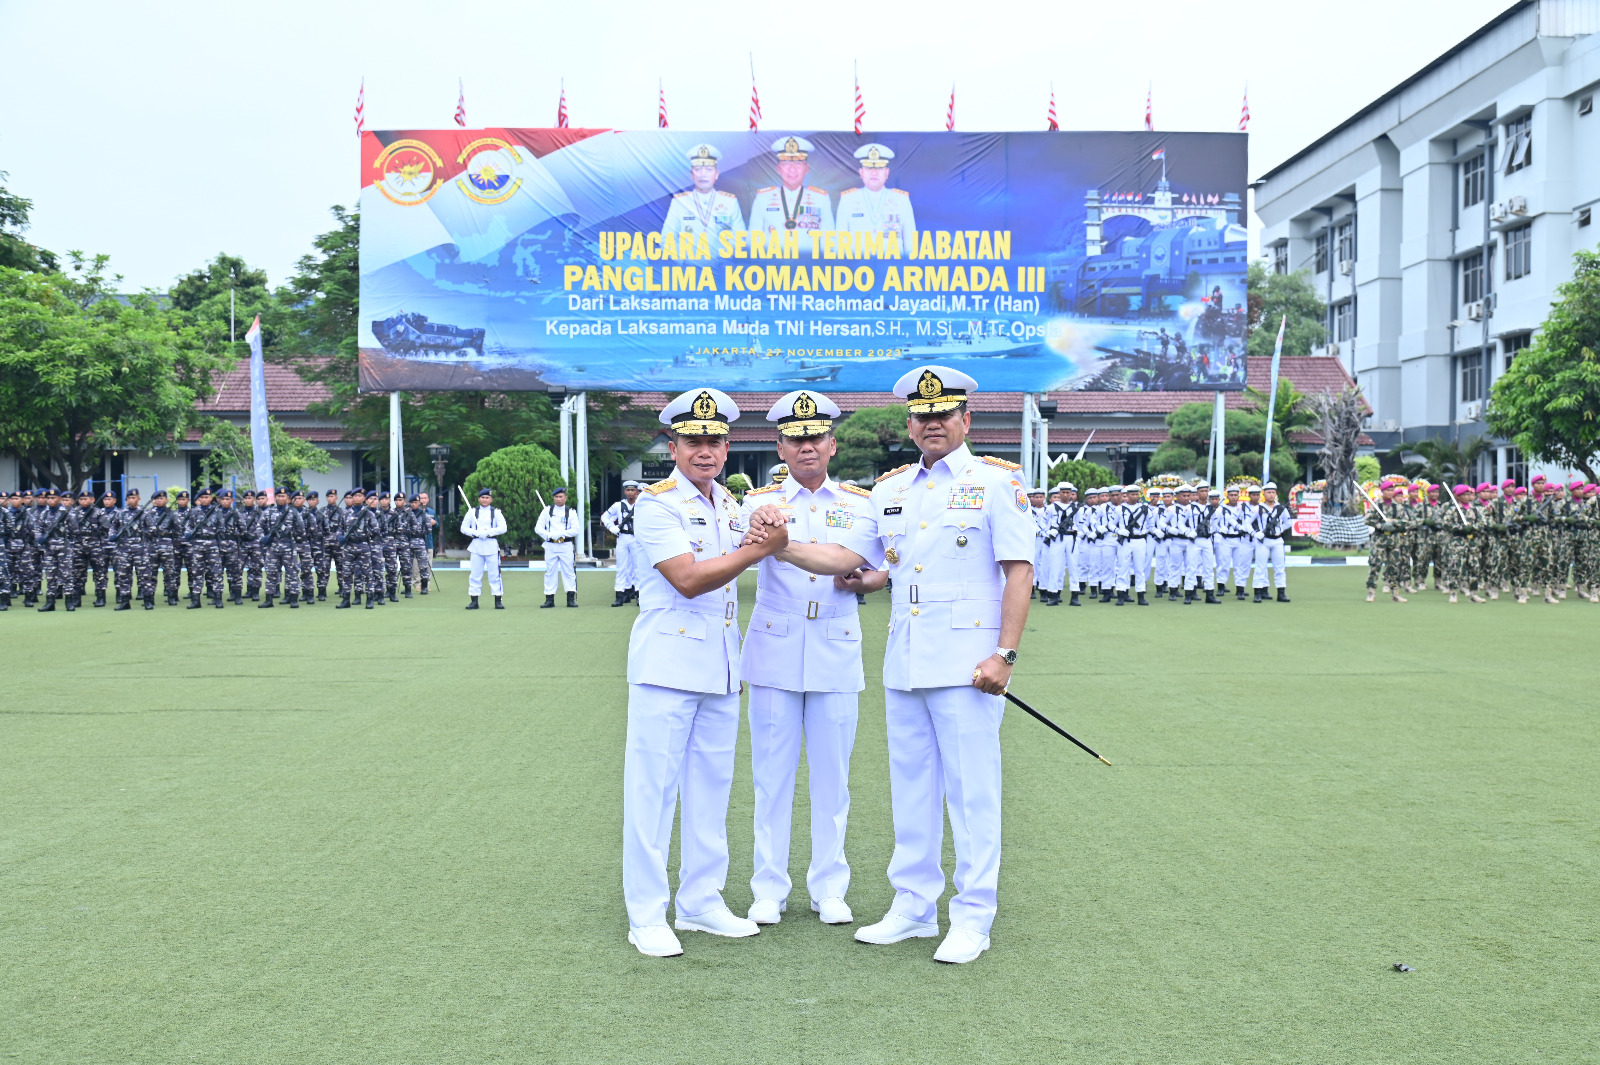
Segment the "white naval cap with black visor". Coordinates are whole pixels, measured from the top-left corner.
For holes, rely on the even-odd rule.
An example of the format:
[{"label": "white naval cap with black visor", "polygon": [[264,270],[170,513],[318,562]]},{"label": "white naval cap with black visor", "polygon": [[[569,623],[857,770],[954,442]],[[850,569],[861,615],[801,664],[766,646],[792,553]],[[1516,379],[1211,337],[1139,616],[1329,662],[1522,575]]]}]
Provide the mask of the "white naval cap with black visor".
[{"label": "white naval cap with black visor", "polygon": [[928,365],[911,370],[900,378],[894,386],[894,394],[905,399],[908,411],[913,414],[943,413],[953,410],[967,401],[969,393],[977,391],[978,385],[974,379],[961,371],[936,365]]},{"label": "white naval cap with black visor", "polygon": [[833,401],[823,394],[802,388],[784,395],[773,404],[766,416],[767,421],[777,423],[779,434],[790,437],[823,436],[833,429],[833,419],[841,417],[841,411]]},{"label": "white naval cap with black visor", "polygon": [[725,392],[710,388],[698,388],[684,392],[665,406],[659,416],[659,421],[683,436],[727,436],[730,423],[738,419],[740,412],[737,406]]}]

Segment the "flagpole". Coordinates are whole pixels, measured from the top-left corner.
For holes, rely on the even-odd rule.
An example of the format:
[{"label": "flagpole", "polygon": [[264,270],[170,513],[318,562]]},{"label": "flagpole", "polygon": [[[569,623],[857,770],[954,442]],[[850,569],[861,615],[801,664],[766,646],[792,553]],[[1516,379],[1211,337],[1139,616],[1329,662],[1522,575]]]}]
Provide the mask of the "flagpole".
[{"label": "flagpole", "polygon": [[1266,484],[1270,479],[1270,464],[1272,451],[1273,423],[1281,357],[1287,319],[1286,314],[1282,318],[1276,340],[1272,359],[1266,423],[1263,463],[1262,484]]}]

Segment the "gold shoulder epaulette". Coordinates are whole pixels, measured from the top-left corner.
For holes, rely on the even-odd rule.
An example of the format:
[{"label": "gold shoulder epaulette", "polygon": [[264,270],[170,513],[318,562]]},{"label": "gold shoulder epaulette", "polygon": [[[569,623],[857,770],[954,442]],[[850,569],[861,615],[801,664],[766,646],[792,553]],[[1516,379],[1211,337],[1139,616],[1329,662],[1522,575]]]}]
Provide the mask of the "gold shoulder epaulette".
[{"label": "gold shoulder epaulette", "polygon": [[889,471],[876,478],[875,483],[879,483],[888,478],[898,474],[910,468],[910,464],[905,464],[897,468]]},{"label": "gold shoulder epaulette", "polygon": [[890,190],[898,195],[907,196],[909,195],[907,190],[897,188]]},{"label": "gold shoulder epaulette", "polygon": [[991,465],[996,466],[1011,471],[1016,471],[1021,469],[1021,464],[991,456],[979,456],[980,460]]},{"label": "gold shoulder epaulette", "polygon": [[842,491],[864,497],[870,497],[872,493],[870,490],[854,485],[844,485],[842,484],[837,487]]},{"label": "gold shoulder epaulette", "polygon": [[653,495],[659,495],[674,488],[677,483],[675,478],[670,478],[666,480],[658,482],[647,487],[645,490]]},{"label": "gold shoulder epaulette", "polygon": [[758,488],[752,489],[746,492],[746,496],[768,493],[781,490],[781,486],[774,483]]},{"label": "gold shoulder epaulette", "polygon": [[826,194],[827,190],[819,187],[811,186],[807,186],[807,190],[821,194]]},{"label": "gold shoulder epaulette", "polygon": [[760,195],[769,192],[773,191],[778,187],[774,186],[769,186],[758,189],[756,195]]},{"label": "gold shoulder epaulette", "polygon": [[674,195],[674,199],[686,197],[690,195],[690,191],[684,191]]}]

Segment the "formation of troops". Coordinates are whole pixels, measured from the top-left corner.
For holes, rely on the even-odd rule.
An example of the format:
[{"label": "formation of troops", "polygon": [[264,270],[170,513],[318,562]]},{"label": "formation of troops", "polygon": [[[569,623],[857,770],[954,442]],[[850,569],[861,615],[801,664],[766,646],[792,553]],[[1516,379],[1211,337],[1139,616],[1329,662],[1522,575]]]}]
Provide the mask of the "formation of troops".
[{"label": "formation of troops", "polygon": [[1290,508],[1279,500],[1275,483],[1228,486],[1225,492],[1202,483],[1147,489],[1137,484],[1091,488],[1081,494],[1073,484],[1063,481],[1048,495],[1042,488],[1029,493],[1037,540],[1036,594],[1044,606],[1061,606],[1063,591],[1069,595],[1067,606],[1081,606],[1083,601],[1148,606],[1151,585],[1157,601],[1221,604],[1232,589],[1236,600],[1245,600],[1250,588],[1254,602],[1288,602],[1284,542],[1294,522]]},{"label": "formation of troops", "polygon": [[427,596],[432,575],[427,540],[435,519],[427,512],[427,497],[355,489],[340,496],[330,489],[322,506],[316,494],[289,488],[236,495],[232,490],[169,493],[158,489],[145,504],[135,488],[122,501],[109,489],[98,500],[87,486],[76,494],[49,489],[12,492],[0,514],[0,610],[8,610],[15,599],[42,612],[77,610],[92,592],[94,607],[104,607],[114,593],[116,610],[129,610],[137,597],[145,610],[154,610],[159,596],[171,607],[187,596],[189,609],[200,609],[203,599],[219,610],[227,599],[239,606],[248,598],[265,610],[278,599],[291,608],[326,601],[335,572],[338,609],[364,604],[367,609],[413,595],[414,585]]},{"label": "formation of troops", "polygon": [[1425,591],[1431,566],[1435,588],[1455,604],[1462,597],[1479,604],[1509,593],[1521,604],[1534,597],[1555,605],[1568,597],[1569,582],[1577,596],[1600,604],[1600,486],[1576,479],[1565,485],[1536,474],[1528,488],[1514,483],[1444,486],[1384,481],[1365,518],[1372,528],[1366,601],[1374,601],[1380,587],[1399,603],[1407,601],[1400,593]]}]

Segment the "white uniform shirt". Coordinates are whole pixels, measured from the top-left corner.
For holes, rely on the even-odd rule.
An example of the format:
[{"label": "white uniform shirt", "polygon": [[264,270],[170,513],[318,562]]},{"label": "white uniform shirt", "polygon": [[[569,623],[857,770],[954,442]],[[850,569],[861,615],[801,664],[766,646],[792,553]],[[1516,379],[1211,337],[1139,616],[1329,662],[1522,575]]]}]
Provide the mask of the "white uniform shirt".
[{"label": "white uniform shirt", "polygon": [[617,500],[601,515],[601,523],[613,536],[632,535],[621,531],[623,522],[626,518],[631,517],[635,504],[630,504],[625,500]]},{"label": "white uniform shirt", "polygon": [[888,567],[892,580],[892,610],[882,682],[895,690],[970,685],[974,668],[998,648],[1005,560],[1034,562],[1034,524],[1026,494],[1012,464],[977,457],[964,445],[927,469],[919,462],[883,477],[871,494],[872,518],[862,514],[851,529],[839,531],[839,542],[861,554],[874,569]]},{"label": "white uniform shirt", "polygon": [[[743,216],[736,196],[732,193],[713,190],[709,195],[692,189],[675,195],[668,208],[661,232],[665,236],[686,233],[697,235],[706,234],[712,237],[725,230],[743,231],[745,227]],[[675,245],[673,251],[673,258],[677,250]]]},{"label": "white uniform shirt", "polygon": [[[805,186],[793,193],[780,185],[759,189],[752,201],[749,230],[782,233],[786,231],[786,220],[791,219],[796,222],[795,229],[803,233],[810,231],[827,231],[835,229],[831,203],[828,193],[820,188]],[[811,246],[809,236],[801,236],[801,254],[810,254]]]},{"label": "white uniform shirt", "polygon": [[651,486],[639,497],[635,512],[635,535],[648,563],[639,580],[640,612],[630,635],[627,679],[630,684],[648,684],[708,694],[730,694],[739,691],[738,663],[740,650],[737,581],[688,600],[655,567],[664,560],[690,553],[697,562],[735,550],[743,541],[746,526],[740,516],[738,504],[725,488],[713,482],[713,499],[707,500],[689,480],[681,476]]},{"label": "white uniform shirt", "polygon": [[506,533],[508,525],[500,509],[492,507],[475,507],[467,513],[463,520],[461,528],[463,535],[472,538],[469,547],[470,554],[499,555],[499,544],[495,538]]},{"label": "white uniform shirt", "polygon": [[576,510],[568,506],[545,506],[536,523],[535,531],[544,541],[559,540],[570,543],[577,537],[581,524]]},{"label": "white uniform shirt", "polygon": [[[832,577],[814,575],[771,556],[758,563],[756,600],[745,641],[740,676],[750,683],[797,692],[859,692],[865,687],[861,648],[862,630],[855,593],[834,588]],[[742,515],[745,524],[756,507],[775,503],[788,519],[788,534],[793,543],[834,543],[858,521],[871,521],[870,491],[843,487],[830,477],[813,494],[792,475],[779,485],[757,489],[746,494]]]},{"label": "white uniform shirt", "polygon": [[838,229],[849,232],[864,232],[897,233],[901,257],[911,257],[915,254],[916,224],[909,194],[903,190],[887,188],[874,192],[863,186],[842,191],[837,214]]}]

